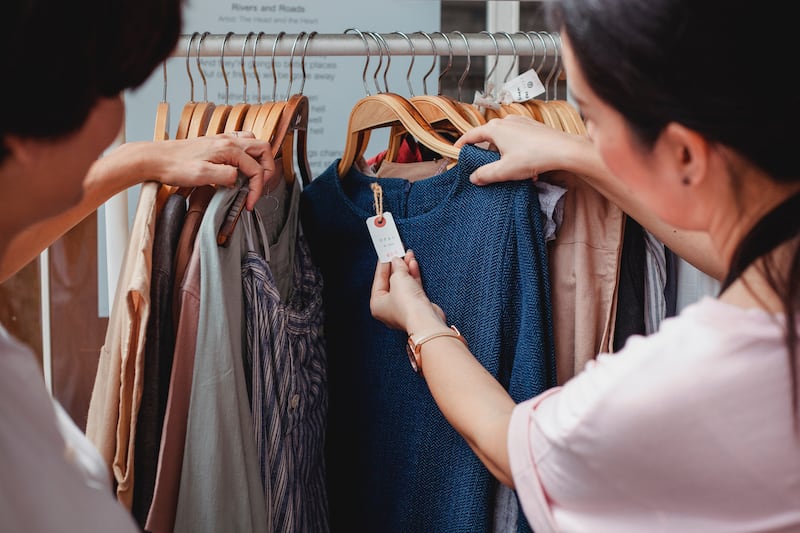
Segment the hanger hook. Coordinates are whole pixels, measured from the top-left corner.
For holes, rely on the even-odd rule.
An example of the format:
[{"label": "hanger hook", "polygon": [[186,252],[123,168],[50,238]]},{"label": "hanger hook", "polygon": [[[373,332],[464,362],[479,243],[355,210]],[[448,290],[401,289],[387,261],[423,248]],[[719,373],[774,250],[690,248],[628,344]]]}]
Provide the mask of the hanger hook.
[{"label": "hanger hook", "polygon": [[167,74],[166,59],[162,62],[163,74],[163,89],[162,102],[166,102],[167,100]]},{"label": "hanger hook", "polygon": [[496,52],[494,64],[486,75],[484,86],[484,94],[490,93],[488,90],[489,86],[489,81],[497,67],[500,57],[500,53],[499,46],[496,39],[492,33],[488,31],[484,30],[479,33],[485,34],[491,39],[494,44]]},{"label": "hanger hook", "polygon": [[200,60],[200,51],[203,40],[211,33],[207,31],[202,33],[198,41],[196,51],[196,64],[202,80],[203,82],[203,96],[204,94],[203,102],[208,102],[207,93],[207,80],[202,68]]},{"label": "hanger hook", "polygon": [[[545,94],[546,100],[550,100],[549,93],[550,86],[550,82],[553,77],[555,73],[558,61],[558,52],[555,47],[557,46],[552,36],[549,32],[541,32],[550,38],[553,43],[554,47],[554,52],[553,63],[544,82],[545,90]],[[548,54],[547,47],[545,44],[545,56]]]},{"label": "hanger hook", "polygon": [[[387,74],[391,58],[388,44],[380,34],[375,32],[368,32],[369,35],[375,40],[378,45],[379,54],[379,63],[373,75],[373,79],[378,93],[385,92],[389,92],[387,81]],[[383,53],[384,47],[386,51],[387,64],[383,74],[384,82],[384,90],[381,92],[377,78],[379,72],[383,62]]]},{"label": "hanger hook", "polygon": [[190,83],[190,102],[194,102],[194,80],[191,71],[190,64],[191,47],[195,37],[201,36],[199,32],[193,32],[189,40],[187,45],[186,66],[187,75],[188,75]]},{"label": "hanger hook", "polygon": [[365,92],[368,97],[371,94],[368,88],[366,77],[367,72],[370,59],[370,53],[369,44],[366,38],[363,33],[359,30],[355,28],[350,28],[344,31],[345,35],[346,34],[352,31],[357,33],[362,40],[364,44],[365,48],[365,55],[366,59],[363,71],[362,72],[362,81]]},{"label": "hanger hook", "polygon": [[551,32],[545,32],[550,39],[553,43],[554,53],[555,71],[555,75],[553,79],[554,99],[558,100],[558,81],[563,68],[560,51],[560,35],[556,34],[559,39],[558,43]]},{"label": "hanger hook", "polygon": [[228,32],[223,39],[221,47],[220,58],[220,66],[225,86],[225,104],[227,105],[229,101],[229,84],[224,62],[225,54],[225,47],[227,42],[234,33],[235,32]]},{"label": "hanger hook", "polygon": [[546,62],[547,58],[547,45],[540,33],[535,31],[527,32],[536,36],[540,41],[543,47],[543,54],[541,63],[537,67],[533,67],[533,60],[532,58],[531,66],[538,74],[543,67]]},{"label": "hanger hook", "polygon": [[305,66],[305,62],[307,51],[308,45],[311,39],[319,33],[317,31],[313,31],[308,34],[305,40],[302,53],[301,62],[302,80],[300,89],[299,94],[303,94],[305,84],[307,76]]},{"label": "hanger hook", "polygon": [[396,31],[391,33],[402,36],[407,42],[409,46],[411,53],[411,58],[406,77],[407,83],[409,90],[410,96],[413,97],[415,96],[410,78],[415,60],[415,48],[412,41],[409,36],[405,33],[401,31]]},{"label": "hanger hook", "polygon": [[461,97],[462,93],[462,85],[468,74],[471,64],[471,58],[469,46],[467,37],[463,33],[459,31],[455,31],[452,33],[458,34],[463,40],[465,45],[466,53],[466,66],[464,71],[458,81],[457,88],[457,93],[458,101],[463,101]]},{"label": "hanger hook", "polygon": [[448,63],[445,68],[445,69],[441,71],[437,79],[437,95],[442,95],[442,90],[441,86],[442,84],[442,79],[446,73],[450,70],[453,64],[454,55],[453,51],[452,44],[449,38],[445,33],[441,32],[432,32],[435,34],[439,34],[443,39],[446,43],[448,48]]},{"label": "hanger hook", "polygon": [[296,36],[291,48],[289,62],[289,83],[285,99],[288,101],[291,93],[291,89],[293,82],[293,64],[295,52],[296,47],[300,39],[307,35],[307,32],[301,30]]},{"label": "hanger hook", "polygon": [[532,70],[534,65],[536,50],[533,40],[527,32],[523,31],[518,31],[514,34],[520,34],[524,36],[528,40],[531,47],[531,61],[529,65],[528,70]]},{"label": "hanger hook", "polygon": [[[255,35],[255,32],[249,31],[244,38],[241,51],[241,63],[240,65],[242,74],[243,86],[243,91],[242,102],[245,103],[247,102],[247,80],[245,62],[245,56],[248,42],[253,35]],[[226,94],[226,105],[227,103],[227,91]]]},{"label": "hanger hook", "polygon": [[[429,69],[425,74],[422,79],[423,89],[423,93],[427,95],[428,94],[427,85],[427,80],[428,78],[435,68],[438,54],[435,44],[433,40],[427,32],[422,31],[418,31],[414,34],[420,34],[424,36],[428,41],[431,47],[432,54],[433,60],[431,65]],[[410,74],[410,68],[409,71]]]},{"label": "hanger hook", "polygon": [[516,46],[513,39],[509,33],[505,31],[501,31],[497,33],[505,36],[509,40],[512,50],[513,55],[513,59],[510,66],[503,79],[504,83],[507,82],[510,76],[514,69],[515,64],[518,59],[518,54]]},{"label": "hanger hook", "polygon": [[276,101],[277,81],[277,75],[275,67],[275,60],[276,50],[278,42],[286,33],[285,31],[282,31],[277,34],[272,48],[271,65],[272,72],[273,76],[273,81],[272,102]]},{"label": "hanger hook", "polygon": [[[261,94],[261,83],[260,76],[257,69],[257,64],[256,60],[258,45],[260,40],[262,36],[266,34],[265,32],[259,31],[255,38],[252,53],[252,66],[257,85],[257,103],[261,104],[262,99]],[[245,94],[244,103],[246,103],[246,92]],[[245,83],[245,89],[246,87],[246,81]]]}]

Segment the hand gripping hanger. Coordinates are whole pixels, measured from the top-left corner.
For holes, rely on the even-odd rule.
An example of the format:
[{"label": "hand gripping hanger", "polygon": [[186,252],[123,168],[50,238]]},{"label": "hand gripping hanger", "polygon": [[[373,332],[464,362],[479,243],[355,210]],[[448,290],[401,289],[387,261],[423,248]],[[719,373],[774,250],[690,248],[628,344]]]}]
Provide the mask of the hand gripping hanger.
[{"label": "hand gripping hanger", "polygon": [[[311,176],[310,167],[307,156],[307,136],[309,105],[308,97],[302,93],[304,87],[306,75],[305,68],[305,53],[308,43],[317,32],[310,32],[305,41],[302,61],[303,82],[299,93],[289,96],[284,104],[280,119],[271,138],[271,151],[273,159],[282,161],[284,175],[294,177],[293,164],[294,132],[297,131],[296,145],[297,161],[304,185],[310,184]],[[244,209],[248,189],[243,187],[237,194],[217,235],[217,244],[226,248],[229,244],[237,223]],[[287,173],[287,164],[291,165]]]}]

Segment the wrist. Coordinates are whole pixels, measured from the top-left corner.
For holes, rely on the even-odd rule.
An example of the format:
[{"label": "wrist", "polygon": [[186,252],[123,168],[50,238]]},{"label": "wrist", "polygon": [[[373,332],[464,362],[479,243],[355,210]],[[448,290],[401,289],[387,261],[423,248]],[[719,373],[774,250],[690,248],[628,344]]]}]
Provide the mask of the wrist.
[{"label": "wrist", "polygon": [[406,331],[409,335],[423,333],[438,331],[449,329],[446,323],[441,316],[437,314],[435,310],[431,305],[426,308],[412,310],[409,314],[405,322],[406,326]]}]

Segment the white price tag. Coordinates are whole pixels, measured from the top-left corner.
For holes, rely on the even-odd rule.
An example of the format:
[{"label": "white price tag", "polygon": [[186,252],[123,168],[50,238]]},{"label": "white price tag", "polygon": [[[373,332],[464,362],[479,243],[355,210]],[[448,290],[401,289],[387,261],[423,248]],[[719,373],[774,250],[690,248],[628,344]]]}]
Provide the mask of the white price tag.
[{"label": "white price tag", "polygon": [[406,253],[391,213],[386,211],[379,215],[369,217],[366,222],[377,255],[381,262],[385,263],[390,262],[392,257],[403,257]]},{"label": "white price tag", "polygon": [[545,90],[535,70],[531,69],[510,80],[503,85],[503,93],[508,93],[514,102],[521,102],[533,99],[537,96],[543,94]]}]

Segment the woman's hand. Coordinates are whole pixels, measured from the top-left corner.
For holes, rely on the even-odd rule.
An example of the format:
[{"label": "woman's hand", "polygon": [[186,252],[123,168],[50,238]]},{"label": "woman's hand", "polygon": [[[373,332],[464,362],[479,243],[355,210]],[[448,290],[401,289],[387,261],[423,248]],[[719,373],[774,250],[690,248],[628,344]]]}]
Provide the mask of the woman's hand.
[{"label": "woman's hand", "polygon": [[136,173],[143,179],[155,180],[165,184],[186,187],[192,187],[210,184],[227,187],[235,185],[239,171],[249,178],[249,191],[245,207],[251,210],[262,193],[265,184],[275,174],[275,165],[268,142],[256,139],[251,132],[235,132],[187,139],[124,144],[106,157],[122,157],[135,158],[137,169]]},{"label": "woman's hand", "polygon": [[370,302],[370,308],[373,316],[390,327],[408,332],[433,330],[440,326],[446,327],[445,316],[440,307],[429,300],[422,286],[419,265],[413,252],[409,250],[403,258],[394,257],[390,263],[378,262],[373,283]]},{"label": "woman's hand", "polygon": [[489,120],[486,124],[469,130],[460,137],[455,144],[458,147],[468,144],[487,142],[502,155],[500,160],[480,167],[469,177],[473,183],[480,185],[498,182],[538,178],[539,174],[553,170],[565,170],[578,171],[582,170],[569,168],[570,163],[575,160],[574,153],[583,150],[592,150],[593,147],[586,137],[575,135],[553,128],[531,118],[518,115],[509,115],[503,118]]}]

